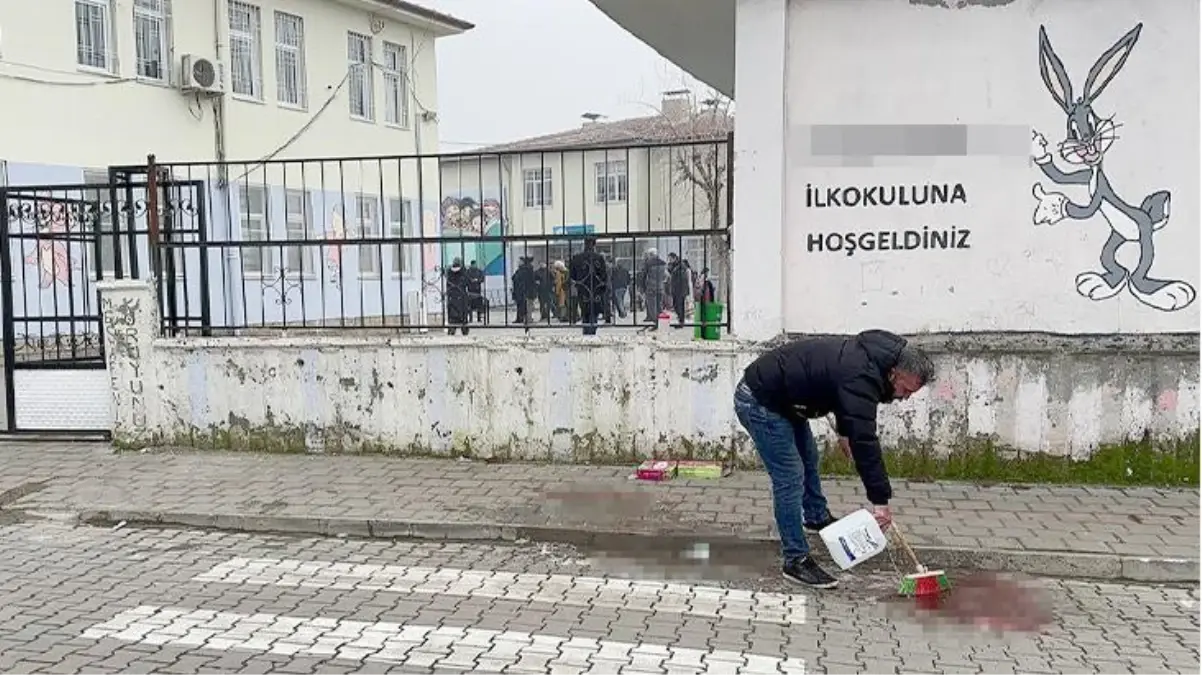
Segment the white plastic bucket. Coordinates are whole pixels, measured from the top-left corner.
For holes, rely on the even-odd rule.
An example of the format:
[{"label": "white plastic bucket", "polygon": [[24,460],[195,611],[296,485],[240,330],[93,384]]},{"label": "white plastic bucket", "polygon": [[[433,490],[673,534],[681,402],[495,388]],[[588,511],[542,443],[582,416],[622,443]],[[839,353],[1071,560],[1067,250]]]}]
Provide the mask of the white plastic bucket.
[{"label": "white plastic bucket", "polygon": [[843,570],[847,570],[884,551],[887,546],[887,540],[876,520],[868,510],[860,509],[833,523],[820,531],[820,535],[837,565]]}]

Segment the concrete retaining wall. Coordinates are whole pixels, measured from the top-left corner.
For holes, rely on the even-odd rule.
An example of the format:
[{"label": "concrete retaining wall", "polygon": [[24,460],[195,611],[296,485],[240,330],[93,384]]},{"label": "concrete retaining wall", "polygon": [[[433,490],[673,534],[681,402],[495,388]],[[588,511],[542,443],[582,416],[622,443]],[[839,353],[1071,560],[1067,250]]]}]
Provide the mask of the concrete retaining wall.
[{"label": "concrete retaining wall", "polygon": [[[736,456],[750,463],[755,452],[733,415],[731,399],[742,370],[762,346],[739,342],[670,342],[647,337],[391,338],[312,336],[297,338],[159,338],[153,291],[143,281],[105,282],[102,299],[116,414],[115,441],[126,446],[169,444],[289,451],[369,451],[578,462],[624,461],[653,455]],[[1197,338],[1188,336],[1154,351],[1095,340],[1071,346],[1055,339],[959,340],[927,336],[918,339],[934,352],[941,374],[938,382],[905,404],[884,407],[881,435],[887,447],[930,445],[946,451],[972,438],[988,438],[1020,450],[1087,457],[1095,447],[1150,435],[1161,438],[1185,437],[1198,432],[1199,418]],[[816,422],[814,431],[829,438],[826,423]]]}]

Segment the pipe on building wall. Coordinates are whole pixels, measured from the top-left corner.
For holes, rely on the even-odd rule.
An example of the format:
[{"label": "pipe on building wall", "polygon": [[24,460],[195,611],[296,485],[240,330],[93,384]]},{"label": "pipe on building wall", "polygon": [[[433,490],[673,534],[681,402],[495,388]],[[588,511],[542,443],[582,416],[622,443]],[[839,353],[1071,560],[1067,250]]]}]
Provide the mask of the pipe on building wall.
[{"label": "pipe on building wall", "polygon": [[[214,131],[215,157],[218,163],[219,178],[220,184],[224,187],[228,182],[228,171],[224,164],[226,157],[224,106],[220,96],[212,98],[212,108],[214,115]],[[223,50],[222,29],[223,25],[222,6],[223,0],[213,0],[214,60],[217,66],[220,81],[224,83],[226,77]]]},{"label": "pipe on building wall", "polygon": [[[215,158],[218,166],[218,189],[227,204],[230,203],[228,168],[225,163],[227,158],[226,147],[226,121],[224,101],[223,97],[219,95],[211,98],[213,117]],[[223,26],[227,24],[221,8],[226,4],[224,0],[213,0],[214,58],[220,82],[226,83],[226,72],[223,52]],[[237,249],[226,248],[220,258],[224,278],[231,278],[233,259],[238,253]],[[227,322],[233,320],[233,308],[236,297],[231,284],[224,284],[224,304]],[[232,223],[228,218],[223,225],[224,233],[213,232],[215,236],[223,236],[227,240],[232,239]]]},{"label": "pipe on building wall", "polygon": [[[418,209],[415,218],[419,236],[426,236],[424,215],[425,197],[422,182],[425,160],[422,155],[422,139],[424,116],[417,111],[422,107],[417,96],[414,74],[417,60],[416,43],[413,31],[410,27],[409,34],[409,62],[406,71],[405,95],[413,99],[413,109],[412,124],[414,135],[414,147],[417,158],[418,194]],[[418,298],[419,321],[423,326],[428,323],[429,313],[426,288],[427,276],[425,254],[426,248],[423,244],[419,258],[420,278]],[[425,334],[425,328],[418,331]],[[439,247],[440,259],[442,254]]]}]

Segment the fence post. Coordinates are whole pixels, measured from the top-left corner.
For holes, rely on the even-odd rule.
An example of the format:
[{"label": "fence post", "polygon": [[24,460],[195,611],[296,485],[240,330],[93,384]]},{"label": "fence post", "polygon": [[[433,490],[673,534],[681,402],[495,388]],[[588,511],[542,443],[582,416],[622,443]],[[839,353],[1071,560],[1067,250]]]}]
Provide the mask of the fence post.
[{"label": "fence post", "polygon": [[120,447],[133,448],[142,447],[151,442],[160,406],[157,394],[159,373],[153,358],[154,341],[160,331],[153,281],[146,279],[104,280],[98,283],[105,350],[105,358],[111,384],[113,412],[113,442]]},{"label": "fence post", "polygon": [[15,385],[12,378],[15,358],[15,327],[13,305],[13,267],[11,255],[11,227],[9,217],[9,196],[7,188],[0,187],[0,305],[2,305],[2,345],[5,406],[7,426],[5,430],[10,432],[16,430]]},{"label": "fence post", "polygon": [[160,233],[158,187],[158,173],[154,154],[148,154],[147,159],[147,207],[148,245],[152,271],[156,284],[161,275],[161,263],[159,255],[159,237]]},{"label": "fence post", "polygon": [[[735,163],[734,136],[734,132],[730,131],[727,135],[726,148],[726,168],[725,172],[726,186],[726,201],[727,213],[726,224],[729,229],[734,223],[734,167]],[[733,231],[727,236],[731,237],[733,247]]]},{"label": "fence post", "polygon": [[148,154],[146,168],[148,254],[151,268],[151,283],[157,296],[160,317],[165,316],[174,324],[176,317],[173,307],[168,306],[168,296],[172,289],[165,285],[171,281],[164,279],[161,240],[160,201],[159,196],[160,187],[159,172],[154,153]]}]

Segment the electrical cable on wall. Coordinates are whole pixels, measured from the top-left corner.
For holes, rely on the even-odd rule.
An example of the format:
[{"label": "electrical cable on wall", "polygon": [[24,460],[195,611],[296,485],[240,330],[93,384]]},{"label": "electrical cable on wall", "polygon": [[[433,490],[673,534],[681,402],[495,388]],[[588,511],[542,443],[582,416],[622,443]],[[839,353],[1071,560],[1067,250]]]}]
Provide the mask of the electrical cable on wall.
[{"label": "electrical cable on wall", "polygon": [[[245,178],[287,149],[302,137],[334,102],[348,81],[353,69],[360,66],[355,65],[348,68],[342,79],[335,87],[329,96],[307,122],[282,144],[271,152],[253,163],[251,167],[234,180],[237,181]],[[423,42],[410,48],[410,57],[406,59],[406,70],[402,78],[403,84],[410,96],[422,113],[429,113],[433,112],[423,103],[417,93],[417,89],[413,75],[416,60],[427,44]],[[384,65],[373,60],[370,65],[385,71]],[[413,127],[415,136],[420,133],[415,119]]]},{"label": "electrical cable on wall", "polygon": [[9,73],[0,73],[0,78],[8,79],[38,84],[66,87],[88,87],[124,84],[138,81],[138,78],[106,78],[101,80],[87,81],[59,81],[40,78]]},{"label": "electrical cable on wall", "polygon": [[306,123],[299,128],[290,138],[272,152],[253,163],[252,167],[235,180],[240,180],[249,175],[285,150],[298,140],[311,128],[328,108],[332,105],[347,82],[352,71],[355,66],[351,66],[326,100]]}]

